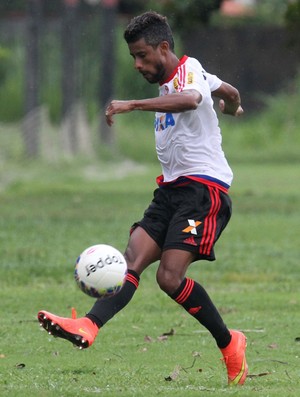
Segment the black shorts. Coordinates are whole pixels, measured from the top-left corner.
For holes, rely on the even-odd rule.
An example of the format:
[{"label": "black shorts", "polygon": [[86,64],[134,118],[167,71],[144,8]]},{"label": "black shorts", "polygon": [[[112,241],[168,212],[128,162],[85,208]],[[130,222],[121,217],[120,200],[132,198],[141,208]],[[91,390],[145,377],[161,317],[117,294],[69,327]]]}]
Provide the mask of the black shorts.
[{"label": "black shorts", "polygon": [[143,219],[133,225],[133,229],[138,225],[142,227],[156,242],[162,250],[173,249],[179,249],[189,251],[196,254],[195,260],[204,259],[212,261],[215,260],[214,246],[228,222],[231,216],[231,200],[229,196],[217,188],[193,181],[183,186],[167,186],[161,187],[155,190],[153,200],[147,210],[145,211]]}]

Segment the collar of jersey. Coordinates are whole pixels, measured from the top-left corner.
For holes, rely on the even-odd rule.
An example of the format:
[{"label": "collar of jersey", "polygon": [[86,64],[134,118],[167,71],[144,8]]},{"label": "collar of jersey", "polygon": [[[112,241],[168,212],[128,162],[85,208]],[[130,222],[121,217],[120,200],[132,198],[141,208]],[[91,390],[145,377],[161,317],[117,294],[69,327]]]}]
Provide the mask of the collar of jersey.
[{"label": "collar of jersey", "polygon": [[179,59],[179,62],[177,66],[173,72],[165,81],[160,84],[160,86],[161,86],[169,82],[173,79],[177,72],[179,67],[185,63],[188,58],[188,56],[184,55],[183,57]]}]

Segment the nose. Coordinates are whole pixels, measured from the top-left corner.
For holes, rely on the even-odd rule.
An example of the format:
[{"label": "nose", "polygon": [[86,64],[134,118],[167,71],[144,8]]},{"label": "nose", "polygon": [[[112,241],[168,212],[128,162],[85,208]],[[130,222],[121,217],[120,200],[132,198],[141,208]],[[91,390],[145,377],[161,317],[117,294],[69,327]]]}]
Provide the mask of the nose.
[{"label": "nose", "polygon": [[136,70],[141,71],[142,67],[142,62],[138,59],[136,57],[134,64],[134,66]]}]

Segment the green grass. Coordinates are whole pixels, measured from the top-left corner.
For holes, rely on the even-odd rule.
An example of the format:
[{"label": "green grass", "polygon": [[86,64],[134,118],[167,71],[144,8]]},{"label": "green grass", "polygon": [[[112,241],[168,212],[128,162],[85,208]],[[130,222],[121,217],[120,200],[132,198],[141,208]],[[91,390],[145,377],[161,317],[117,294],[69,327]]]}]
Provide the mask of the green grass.
[{"label": "green grass", "polygon": [[[100,242],[111,244],[123,251],[127,243],[128,231],[133,221],[140,218],[150,199],[154,187],[154,178],[159,172],[159,168],[152,165],[132,169],[122,178],[118,178],[125,165],[96,164],[92,167],[66,164],[63,170],[30,163],[23,169],[8,169],[0,192],[0,283],[1,305],[0,350],[0,396],[7,396],[145,396],[234,396],[295,397],[299,395],[300,364],[300,331],[299,308],[300,254],[298,230],[300,221],[299,164],[234,164],[235,181],[231,191],[234,207],[233,218],[216,247],[217,261],[212,263],[200,262],[192,265],[189,274],[205,286],[223,315],[228,326],[244,330],[248,338],[248,356],[250,376],[243,388],[227,388],[226,373],[219,360],[220,355],[209,334],[179,307],[160,291],[155,282],[156,263],[144,273],[138,290],[131,303],[102,329],[94,345],[85,351],[74,349],[68,342],[50,337],[39,328],[36,318],[37,310],[44,309],[69,317],[71,307],[75,306],[80,317],[91,308],[93,300],[78,290],[73,279],[73,268],[76,257],[87,246]],[[162,341],[160,336],[173,328],[175,333]],[[173,374],[176,378],[170,382],[164,379]]]}]

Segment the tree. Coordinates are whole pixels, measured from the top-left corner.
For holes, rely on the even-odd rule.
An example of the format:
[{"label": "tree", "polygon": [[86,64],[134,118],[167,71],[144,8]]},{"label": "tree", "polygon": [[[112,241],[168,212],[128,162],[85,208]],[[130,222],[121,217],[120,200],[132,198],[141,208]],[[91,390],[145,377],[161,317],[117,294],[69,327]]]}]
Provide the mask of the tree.
[{"label": "tree", "polygon": [[192,0],[188,1],[176,0],[164,0],[159,3],[155,1],[150,2],[151,6],[151,2],[155,10],[159,11],[166,15],[170,21],[173,28],[179,31],[186,31],[194,28],[199,26],[199,24],[207,25],[209,22],[213,12],[219,9],[223,0]]},{"label": "tree", "polygon": [[40,0],[28,0],[27,7],[27,29],[26,52],[25,79],[25,115],[23,129],[24,142],[26,155],[29,157],[35,157],[38,155],[39,145],[39,136],[40,122],[38,109],[40,104],[39,90],[40,80],[40,55],[39,46],[42,16],[42,5]]},{"label": "tree", "polygon": [[288,4],[290,0],[260,0],[256,2],[255,8],[256,10],[256,14],[259,20],[264,23],[268,23],[274,25],[283,25],[284,21],[284,15]]},{"label": "tree", "polygon": [[69,151],[74,154],[78,149],[77,131],[75,106],[77,101],[78,91],[77,86],[78,74],[76,69],[78,57],[77,51],[78,45],[77,35],[79,22],[78,17],[78,12],[79,0],[64,0],[62,5],[63,9],[62,16],[61,42],[62,48],[62,119],[63,123],[66,127],[65,141]]},{"label": "tree", "polygon": [[101,48],[100,50],[102,62],[100,76],[99,96],[100,108],[100,131],[101,141],[106,144],[112,144],[114,139],[113,134],[113,130],[107,126],[104,115],[104,109],[109,101],[112,97],[114,90],[114,84],[115,78],[114,73],[116,60],[115,51],[115,38],[117,22],[117,12],[118,0],[102,0],[101,3],[102,16],[101,31]]},{"label": "tree", "polygon": [[289,3],[285,14],[285,19],[287,28],[290,34],[290,44],[300,49],[300,0],[296,0],[294,1]]}]

